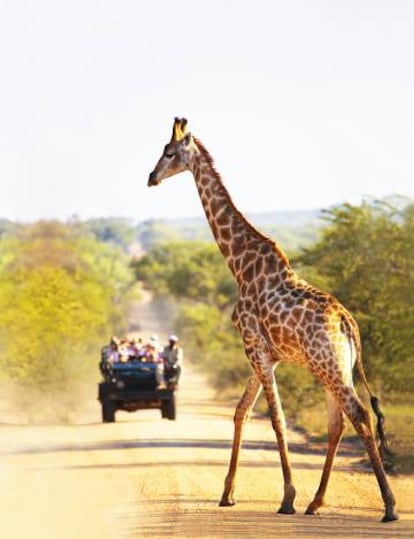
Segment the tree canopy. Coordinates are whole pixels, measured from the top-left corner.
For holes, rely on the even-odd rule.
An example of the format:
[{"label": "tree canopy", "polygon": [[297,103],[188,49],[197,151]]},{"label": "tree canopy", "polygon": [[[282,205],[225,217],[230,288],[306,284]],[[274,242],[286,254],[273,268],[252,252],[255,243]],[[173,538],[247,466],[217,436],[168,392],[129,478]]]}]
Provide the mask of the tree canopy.
[{"label": "tree canopy", "polygon": [[25,226],[19,226],[12,234],[4,235],[0,242],[0,379],[13,381],[18,394],[26,396],[35,390],[38,399],[47,394],[70,394],[93,368],[95,372],[100,346],[117,327],[123,326],[120,308],[121,289],[127,285],[130,276],[122,252],[99,242],[85,234],[81,226],[71,226],[56,222],[40,222]]},{"label": "tree canopy", "polygon": [[301,266],[302,273],[307,274],[335,296],[353,313],[359,324],[363,346],[364,363],[370,377],[375,379],[377,383],[387,389],[408,391],[414,382],[413,371],[408,367],[413,358],[414,333],[414,206],[410,205],[401,210],[379,203],[365,203],[360,206],[345,204],[324,213],[328,224],[317,243],[305,249],[294,261]]}]

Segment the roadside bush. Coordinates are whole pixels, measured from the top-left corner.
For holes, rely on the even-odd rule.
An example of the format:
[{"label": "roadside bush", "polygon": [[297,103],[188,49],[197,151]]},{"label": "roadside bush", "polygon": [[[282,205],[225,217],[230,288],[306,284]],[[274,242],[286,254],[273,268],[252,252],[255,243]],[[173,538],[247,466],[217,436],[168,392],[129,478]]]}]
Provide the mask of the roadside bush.
[{"label": "roadside bush", "polygon": [[126,262],[118,271],[114,258],[114,249],[100,244],[94,239],[84,236],[78,226],[72,227],[54,222],[40,222],[19,229],[13,236],[0,241],[0,251],[3,263],[0,269],[0,380],[14,383],[16,400],[25,408],[31,403],[39,409],[42,401],[49,404],[51,395],[71,401],[71,406],[75,406],[77,400],[74,394],[85,380],[95,375],[101,343],[118,327],[122,327],[122,288],[127,286]]}]

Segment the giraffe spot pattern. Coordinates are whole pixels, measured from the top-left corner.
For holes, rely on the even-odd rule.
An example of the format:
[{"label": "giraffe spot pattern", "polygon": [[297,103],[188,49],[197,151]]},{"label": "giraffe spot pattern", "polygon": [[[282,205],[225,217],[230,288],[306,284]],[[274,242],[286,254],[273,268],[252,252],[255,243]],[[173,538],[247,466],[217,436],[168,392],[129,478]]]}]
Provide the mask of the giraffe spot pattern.
[{"label": "giraffe spot pattern", "polygon": [[332,296],[316,289],[297,277],[291,268],[285,255],[275,244],[255,231],[235,209],[229,196],[209,162],[202,162],[202,154],[198,166],[199,180],[197,184],[206,214],[223,255],[226,259],[239,284],[240,297],[231,319],[242,334],[246,351],[255,369],[262,354],[280,361],[305,363],[325,384],[341,392],[345,386],[343,373],[347,367],[341,359],[342,349],[347,346],[355,325],[349,314]]}]

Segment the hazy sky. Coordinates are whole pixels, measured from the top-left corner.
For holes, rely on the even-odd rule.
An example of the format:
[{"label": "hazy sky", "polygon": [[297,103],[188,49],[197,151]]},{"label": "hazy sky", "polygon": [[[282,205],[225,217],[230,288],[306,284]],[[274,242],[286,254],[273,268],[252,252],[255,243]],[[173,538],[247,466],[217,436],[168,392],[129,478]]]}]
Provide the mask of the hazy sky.
[{"label": "hazy sky", "polygon": [[414,2],[394,0],[249,0],[116,0],[4,0],[0,6],[0,217],[22,220],[57,217],[63,219],[77,213],[81,218],[116,215],[142,219],[157,217],[201,215],[202,211],[192,178],[188,173],[169,179],[158,188],[147,189],[147,179],[170,135],[174,115],[188,117],[190,130],[201,139],[215,159],[217,167],[240,210],[248,212],[325,207],[346,200],[357,203],[365,196],[379,197],[393,193],[414,196]]}]

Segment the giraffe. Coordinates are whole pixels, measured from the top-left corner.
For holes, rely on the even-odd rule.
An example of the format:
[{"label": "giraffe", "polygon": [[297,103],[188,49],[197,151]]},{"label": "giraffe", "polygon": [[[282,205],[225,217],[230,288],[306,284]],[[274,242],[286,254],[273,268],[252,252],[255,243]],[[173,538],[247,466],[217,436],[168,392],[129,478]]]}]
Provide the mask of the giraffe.
[{"label": "giraffe", "polygon": [[[238,285],[238,299],[231,318],[242,337],[245,352],[251,364],[252,372],[243,395],[236,408],[234,416],[234,434],[230,462],[219,506],[232,506],[243,428],[262,389],[266,398],[279,450],[284,483],[284,495],[278,513],[293,514],[296,491],[293,482],[286,437],[286,425],[275,377],[276,366],[282,362],[293,362],[307,366],[313,374],[321,380],[327,394],[328,416],[328,447],[319,487],[306,510],[307,515],[316,514],[323,503],[334,458],[343,433],[345,416],[348,417],[364,444],[379,486],[385,509],[382,522],[399,519],[395,509],[395,500],[382,464],[381,453],[387,449],[383,426],[383,418],[377,398],[372,394],[362,367],[360,338],[357,324],[347,310],[332,296],[315,288],[297,276],[280,247],[253,227],[235,206],[217,171],[210,155],[201,142],[188,131],[186,119],[175,118],[172,136],[154,169],[149,176],[148,186],[158,185],[163,179],[189,170],[193,175],[206,216],[218,246]],[[361,402],[353,386],[352,373],[355,362],[371,399],[371,404],[378,419],[377,428],[381,446],[377,447],[370,413]]]}]

